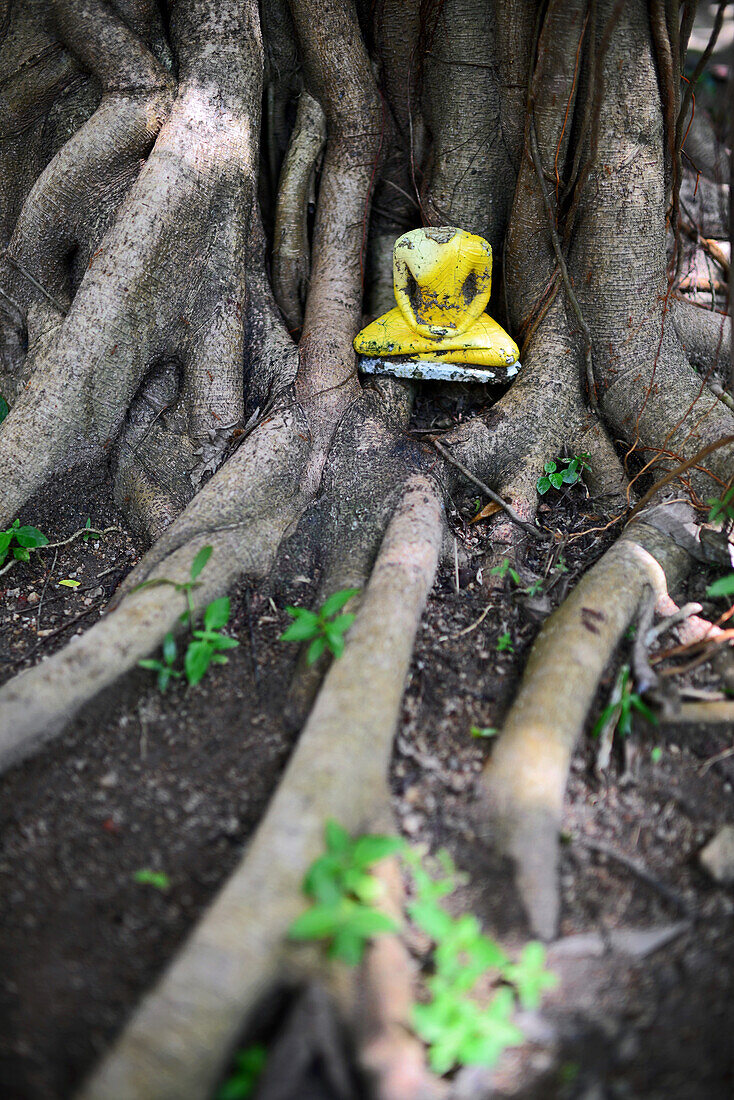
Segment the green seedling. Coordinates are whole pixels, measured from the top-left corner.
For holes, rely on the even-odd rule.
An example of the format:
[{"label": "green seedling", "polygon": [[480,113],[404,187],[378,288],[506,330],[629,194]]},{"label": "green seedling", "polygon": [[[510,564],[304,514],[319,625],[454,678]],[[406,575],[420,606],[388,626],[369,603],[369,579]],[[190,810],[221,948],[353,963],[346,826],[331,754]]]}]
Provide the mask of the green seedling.
[{"label": "green seedling", "polygon": [[660,763],[662,759],[663,755],[663,750],[661,746],[656,746],[651,749],[650,756],[652,762],[656,764]]},{"label": "green seedling", "polygon": [[138,870],[134,873],[133,878],[135,882],[141,885],[148,885],[163,892],[167,891],[170,887],[170,877],[164,872],[157,872],[148,868]]},{"label": "green seedling", "polygon": [[470,728],[470,735],[474,738],[491,738],[497,736],[500,730],[496,727],[479,727],[473,724]]},{"label": "green seedling", "polygon": [[190,626],[191,638],[184,653],[183,672],[176,669],[177,651],[176,641],[171,631],[164,637],[162,659],[148,658],[138,661],[138,666],[157,673],[159,690],[166,691],[171,679],[180,679],[184,674],[190,687],[198,684],[212,664],[227,664],[229,659],[222,652],[239,646],[239,641],[221,633],[229,620],[231,609],[230,597],[221,597],[209,603],[204,610],[203,628],[194,629],[193,591],[198,585],[198,578],[210,558],[213,547],[204,545],[197,553],[190,568],[190,580],[183,582],[174,582],[162,577],[139,585],[135,590],[162,584],[170,585],[177,591],[185,595],[188,606],[180,617],[180,623]]},{"label": "green seedling", "polygon": [[158,673],[157,683],[159,689],[163,694],[167,689],[171,679],[180,679],[183,674],[175,668],[177,653],[177,645],[173,634],[169,631],[164,638],[162,650],[162,660],[151,658],[139,660],[138,665],[143,668]]},{"label": "green seedling", "polygon": [[734,482],[722,494],[720,498],[709,498],[706,502],[710,507],[708,518],[708,523],[715,523],[720,521],[727,527],[734,524]]},{"label": "green seedling", "polygon": [[0,424],[6,418],[9,412],[9,407],[7,402],[5,398],[0,394]]},{"label": "green seedling", "polygon": [[0,565],[1,567],[9,556],[16,561],[26,562],[30,560],[31,552],[41,547],[49,545],[49,541],[45,534],[35,527],[25,525],[21,526],[17,518],[9,528],[4,531],[0,532]]},{"label": "green seedling", "polygon": [[401,850],[404,844],[399,838],[374,834],[365,834],[354,839],[336,822],[330,819],[325,826],[326,853],[313,863],[305,876],[302,887],[304,893],[313,903],[289,928],[289,938],[299,940],[328,940],[328,954],[353,966],[361,961],[367,942],[374,936],[398,930],[395,921],[373,906],[383,894],[382,884],[368,870],[377,862]]},{"label": "green seedling", "polygon": [[507,632],[506,632],[499,636],[496,645],[497,652],[514,652],[514,646],[511,639],[511,635]]},{"label": "green seedling", "polygon": [[369,872],[369,867],[378,860],[399,851],[412,881],[411,900],[407,908],[411,921],[435,944],[430,959],[431,976],[425,982],[431,999],[412,1008],[411,1020],[415,1033],[428,1044],[431,1068],[442,1075],[461,1065],[492,1065],[507,1047],[520,1044],[525,1037],[512,1019],[517,1005],[530,1009],[538,1007],[543,991],[555,985],[557,978],[545,969],[545,950],[540,943],[528,943],[516,961],[510,958],[495,941],[483,934],[477,918],[467,913],[454,919],[439,902],[467,880],[458,874],[447,852],[439,852],[430,871],[420,853],[408,848],[398,837],[364,835],[354,839],[333,820],[326,825],[326,853],[312,864],[304,881],[304,891],[315,903],[290,928],[292,939],[327,939],[331,945],[330,953],[353,965],[361,959],[367,940],[380,933],[398,930],[394,922],[373,907],[381,893],[381,886]]},{"label": "green seedling", "polygon": [[544,463],[544,474],[537,479],[537,490],[540,495],[544,495],[552,488],[559,490],[564,484],[573,485],[579,481],[583,470],[589,468],[590,453],[581,453],[569,459],[562,459],[557,462],[552,460]]},{"label": "green seedling", "polygon": [[[476,917],[468,913],[454,919],[439,903],[441,898],[454,891],[460,881],[446,852],[439,855],[444,877],[432,878],[414,852],[405,857],[413,876],[416,899],[407,906],[411,920],[436,944],[432,954],[433,972],[426,984],[431,997],[427,1003],[413,1005],[412,1028],[428,1044],[430,1066],[437,1074],[445,1074],[457,1066],[494,1064],[505,1049],[523,1042],[525,1036],[512,1019],[517,1003],[526,1008],[537,1008],[544,990],[556,984],[556,977],[545,969],[545,950],[540,943],[528,943],[514,963],[496,942],[483,933]],[[477,991],[480,985],[491,990],[480,998]]]},{"label": "green seedling", "polygon": [[592,737],[598,737],[607,725],[611,725],[612,732],[616,731],[622,736],[627,736],[631,732],[633,711],[637,711],[652,725],[658,725],[658,718],[642,699],[640,695],[632,690],[629,665],[624,664],[620,670],[608,704],[602,711],[592,731]]},{"label": "green seedling", "polygon": [[718,579],[707,587],[707,595],[712,598],[722,597],[726,597],[734,595],[734,572]]},{"label": "green seedling", "polygon": [[350,599],[358,593],[360,589],[346,589],[332,593],[317,612],[297,607],[286,607],[286,612],[295,620],[280,637],[281,641],[296,642],[311,642],[307,651],[307,663],[312,666],[328,648],[336,659],[344,652],[345,643],[344,636],[354,621],[356,616],[352,613],[338,614]]},{"label": "green seedling", "polygon": [[217,1091],[215,1100],[248,1100],[252,1095],[265,1066],[267,1058],[267,1054],[265,1046],[261,1044],[254,1044],[239,1052],[235,1057],[233,1072],[223,1083]]},{"label": "green seedling", "polygon": [[490,570],[490,574],[503,578],[509,576],[516,586],[520,587],[522,583],[521,579],[517,571],[510,566],[509,559],[504,558],[502,562]]}]

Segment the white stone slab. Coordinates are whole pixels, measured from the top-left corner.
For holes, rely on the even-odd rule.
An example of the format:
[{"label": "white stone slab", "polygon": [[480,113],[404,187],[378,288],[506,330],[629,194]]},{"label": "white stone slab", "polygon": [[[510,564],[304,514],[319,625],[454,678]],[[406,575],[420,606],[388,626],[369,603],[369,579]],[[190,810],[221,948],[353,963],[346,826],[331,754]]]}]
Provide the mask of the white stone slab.
[{"label": "white stone slab", "polygon": [[406,357],[393,357],[373,358],[359,356],[359,370],[368,374],[386,374],[405,379],[459,382],[487,383],[504,382],[517,374],[522,366],[518,361],[505,367],[477,367],[469,365],[452,364],[431,359],[410,359]]}]

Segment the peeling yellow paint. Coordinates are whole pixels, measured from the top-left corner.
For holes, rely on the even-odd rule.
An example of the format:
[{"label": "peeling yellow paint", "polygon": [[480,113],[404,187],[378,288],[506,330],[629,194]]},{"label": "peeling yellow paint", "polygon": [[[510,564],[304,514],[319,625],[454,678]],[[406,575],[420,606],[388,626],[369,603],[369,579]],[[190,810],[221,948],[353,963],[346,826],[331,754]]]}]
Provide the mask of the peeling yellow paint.
[{"label": "peeling yellow paint", "polygon": [[358,353],[370,356],[406,356],[414,360],[427,356],[447,363],[486,366],[510,366],[519,360],[519,349],[507,333],[485,312],[491,294],[492,249],[488,242],[481,237],[454,227],[414,229],[397,239],[393,253],[393,280],[397,307],[377,319],[360,332],[353,343]]}]

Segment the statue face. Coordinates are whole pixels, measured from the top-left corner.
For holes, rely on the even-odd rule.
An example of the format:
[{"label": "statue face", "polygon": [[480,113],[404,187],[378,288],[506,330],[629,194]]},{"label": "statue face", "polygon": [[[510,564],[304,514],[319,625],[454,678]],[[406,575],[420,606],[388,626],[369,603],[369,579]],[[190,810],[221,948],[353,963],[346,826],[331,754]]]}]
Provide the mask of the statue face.
[{"label": "statue face", "polygon": [[491,290],[492,249],[488,242],[481,237],[454,227],[414,229],[400,237],[394,245],[393,264],[394,289],[397,304],[410,328],[421,335],[434,340],[462,333],[478,320],[488,304]]}]

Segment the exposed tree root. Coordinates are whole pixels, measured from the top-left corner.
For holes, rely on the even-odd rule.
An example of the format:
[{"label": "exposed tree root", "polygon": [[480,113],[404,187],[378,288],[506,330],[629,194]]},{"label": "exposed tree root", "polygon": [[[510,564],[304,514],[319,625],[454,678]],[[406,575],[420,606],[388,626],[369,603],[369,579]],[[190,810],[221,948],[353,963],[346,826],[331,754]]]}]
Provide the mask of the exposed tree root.
[{"label": "exposed tree root", "polygon": [[583,577],[569,597],[542,627],[527,663],[524,677],[484,776],[486,803],[492,824],[489,835],[516,862],[518,887],[534,930],[548,940],[556,933],[559,905],[557,878],[558,840],[564,794],[572,751],[580,734],[600,678],[647,590],[660,597],[682,577],[688,565],[687,553],[654,526],[656,509],[628,528],[601,560]]},{"label": "exposed tree root", "polygon": [[274,293],[289,329],[295,331],[301,327],[310,271],[310,253],[308,235],[308,208],[315,198],[315,176],[318,162],[326,141],[326,123],[320,104],[305,90],[299,100],[297,116],[288,152],[283,166],[276,205],[272,273]]},{"label": "exposed tree root", "polygon": [[[186,582],[195,553],[206,544],[213,546],[212,556],[192,597],[198,613],[210,600],[228,590],[242,574],[260,578],[268,572],[287,527],[296,520],[308,501],[297,494],[298,471],[305,461],[308,446],[297,430],[303,427],[303,418],[288,412],[273,418],[268,425],[252,435],[160,540],[133,573],[118,598],[119,606],[83,635],[42,664],[13,679],[0,690],[0,768],[4,768],[33,752],[40,744],[59,733],[79,708],[159,646],[167,630],[180,630],[179,616],[185,608],[182,597],[169,584],[135,589],[141,582],[165,578],[174,582]],[[281,509],[271,509],[272,493],[281,501]]]},{"label": "exposed tree root", "polygon": [[362,830],[382,814],[387,796],[386,773],[415,634],[436,569],[442,537],[442,507],[433,481],[418,477],[411,482],[391,522],[342,658],[333,664],[280,785],[242,861],[155,989],[148,995],[111,1052],[80,1095],[107,1100],[191,1100],[208,1097],[252,1010],[282,966],[286,930],[301,908],[300,883],[306,868],[321,850],[324,820],[331,815],[351,830]]}]

